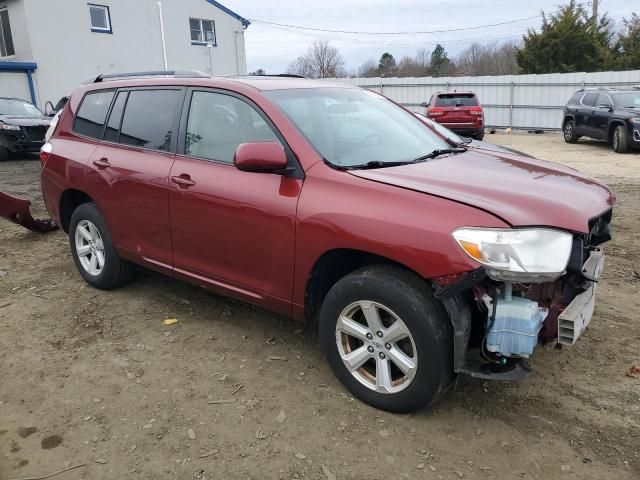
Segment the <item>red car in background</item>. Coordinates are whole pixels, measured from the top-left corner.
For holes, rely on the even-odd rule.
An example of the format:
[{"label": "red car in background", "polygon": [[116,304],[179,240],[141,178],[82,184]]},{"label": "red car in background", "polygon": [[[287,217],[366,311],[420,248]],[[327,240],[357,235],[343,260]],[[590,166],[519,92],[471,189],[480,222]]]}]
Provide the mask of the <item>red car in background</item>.
[{"label": "red car in background", "polygon": [[[138,265],[292,317],[318,329],[321,346],[334,373],[355,396],[374,406],[393,411],[410,411],[439,401],[458,372],[485,379],[517,380],[531,370],[526,361],[540,340],[572,345],[583,332],[593,313],[596,283],[604,262],[601,245],[609,240],[614,196],[607,187],[571,168],[513,154],[473,149],[448,141],[408,111],[376,93],[351,86],[303,79],[265,77],[225,78],[163,72],[159,74],[102,76],[74,91],[41,153],[43,195],[49,213],[69,236],[71,255],[81,276],[93,287],[108,290],[130,283]],[[26,203],[0,195],[0,215],[27,226]],[[547,368],[565,368],[564,364],[546,362]]]},{"label": "red car in background", "polygon": [[456,133],[473,138],[477,140],[482,140],[484,136],[484,117],[483,110],[475,93],[471,92],[449,92],[445,93],[435,93],[428,102],[421,104],[421,106],[426,108],[426,116],[431,119],[443,125]]}]

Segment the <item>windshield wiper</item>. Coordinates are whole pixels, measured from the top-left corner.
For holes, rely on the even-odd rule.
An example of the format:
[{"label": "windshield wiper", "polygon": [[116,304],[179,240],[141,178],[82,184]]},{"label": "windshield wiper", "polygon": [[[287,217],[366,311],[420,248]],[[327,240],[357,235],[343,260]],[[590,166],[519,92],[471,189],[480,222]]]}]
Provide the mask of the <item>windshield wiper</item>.
[{"label": "windshield wiper", "polygon": [[437,149],[429,153],[412,160],[405,161],[383,162],[385,161],[376,160],[370,161],[366,163],[345,167],[345,169],[369,169],[391,167],[404,165],[422,162],[446,154],[461,153],[466,151],[466,148],[458,147],[457,148],[441,149]]},{"label": "windshield wiper", "polygon": [[409,164],[414,163],[414,161],[403,161],[387,162],[376,160],[361,164],[350,166],[346,167],[346,169],[367,169],[380,168],[391,167]]},{"label": "windshield wiper", "polygon": [[429,153],[419,157],[415,159],[409,163],[413,163],[435,158],[442,155],[448,154],[463,153],[468,149],[461,147],[456,147],[458,148],[437,149]]}]

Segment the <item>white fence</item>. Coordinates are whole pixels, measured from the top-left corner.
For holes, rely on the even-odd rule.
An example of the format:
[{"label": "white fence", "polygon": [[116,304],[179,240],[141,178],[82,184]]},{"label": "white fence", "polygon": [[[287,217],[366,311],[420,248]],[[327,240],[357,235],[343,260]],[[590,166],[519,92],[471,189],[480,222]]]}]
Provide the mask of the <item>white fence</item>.
[{"label": "white fence", "polygon": [[530,130],[536,129],[553,130],[561,128],[562,109],[572,94],[581,88],[598,87],[623,87],[640,86],[640,69],[635,71],[555,74],[463,77],[379,78],[347,78],[333,80],[372,89],[415,111],[422,111],[420,104],[429,100],[433,93],[439,91],[460,91],[471,90],[477,94],[485,112],[485,124],[490,127],[521,129]]}]

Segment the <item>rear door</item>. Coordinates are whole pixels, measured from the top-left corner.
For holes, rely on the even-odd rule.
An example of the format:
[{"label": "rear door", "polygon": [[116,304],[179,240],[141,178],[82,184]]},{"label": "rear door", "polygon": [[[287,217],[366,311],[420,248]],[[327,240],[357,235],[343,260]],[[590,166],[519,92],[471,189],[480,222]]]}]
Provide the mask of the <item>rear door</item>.
[{"label": "rear door", "polygon": [[[296,208],[302,185],[300,175],[289,176],[272,173],[241,172],[233,164],[233,157],[238,144],[256,141],[270,141],[285,144],[283,139],[263,113],[245,98],[223,91],[205,89],[188,92],[181,124],[178,154],[170,174],[170,213],[172,238],[174,249],[174,270],[176,277],[198,282],[212,289],[285,313],[289,312],[292,295],[294,261]],[[290,162],[297,161],[290,155]]]},{"label": "rear door", "polygon": [[90,193],[98,202],[99,209],[104,215],[114,241],[123,256],[135,259],[164,270],[170,270],[172,253],[169,225],[168,196],[168,178],[174,158],[178,112],[184,98],[184,90],[179,88],[142,89],[120,90],[114,98],[103,134],[104,140],[95,151],[89,163],[90,171],[87,177]]},{"label": "rear door", "polygon": [[596,101],[596,108],[594,109],[590,119],[590,126],[592,129],[595,137],[601,139],[606,140],[608,135],[608,123],[611,115],[610,110],[612,107],[612,100],[607,93],[600,93]]},{"label": "rear door", "polygon": [[580,101],[580,104],[576,113],[576,133],[580,135],[594,136],[594,133],[592,125],[592,116],[595,110],[598,96],[598,92],[587,92]]},{"label": "rear door", "polygon": [[471,128],[478,117],[470,112],[477,109],[479,105],[476,95],[472,93],[448,93],[446,94],[439,94],[436,98],[434,107],[438,109],[442,109],[442,113],[437,119],[438,122],[447,126],[449,125],[460,128]]}]

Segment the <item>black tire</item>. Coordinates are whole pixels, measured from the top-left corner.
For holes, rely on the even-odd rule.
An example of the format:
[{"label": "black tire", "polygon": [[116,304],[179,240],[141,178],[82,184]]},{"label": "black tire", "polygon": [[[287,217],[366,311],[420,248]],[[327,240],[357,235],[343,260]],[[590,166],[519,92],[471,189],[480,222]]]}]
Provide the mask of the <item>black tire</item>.
[{"label": "black tire", "polygon": [[482,133],[476,134],[474,138],[479,141],[482,141],[484,137],[484,132],[480,132]]},{"label": "black tire", "polygon": [[[105,221],[94,203],[84,203],[75,209],[71,217],[69,229],[69,239],[73,260],[79,272],[86,282],[95,288],[107,290],[119,287],[131,281],[135,272],[135,266],[131,263],[120,258],[115,249]],[[104,248],[104,265],[99,274],[91,274],[82,264],[76,246],[76,232],[80,223],[89,222],[97,229],[101,237]]]},{"label": "black tire", "polygon": [[570,119],[565,121],[563,128],[563,133],[564,139],[566,143],[577,143],[580,137],[576,133],[575,122]]},{"label": "black tire", "polygon": [[[374,407],[394,412],[411,412],[434,404],[442,398],[453,378],[452,361],[452,335],[450,322],[443,306],[433,295],[432,289],[423,279],[408,271],[395,266],[377,265],[362,268],[341,279],[331,288],[323,302],[320,313],[319,332],[321,346],[334,373],[353,395]],[[336,328],[339,316],[349,306],[359,301],[373,301],[389,309],[401,319],[408,329],[415,345],[417,364],[415,375],[403,390],[395,393],[380,393],[366,386],[347,369],[338,349]],[[370,362],[377,362],[375,353]],[[383,352],[386,347],[378,346]]]},{"label": "black tire", "polygon": [[628,134],[625,126],[619,125],[614,128],[612,139],[612,146],[614,151],[618,153],[625,153],[629,151],[628,142]]},{"label": "black tire", "polygon": [[0,147],[0,161],[5,161],[9,159],[9,153],[10,153],[8,149],[4,147]]}]

